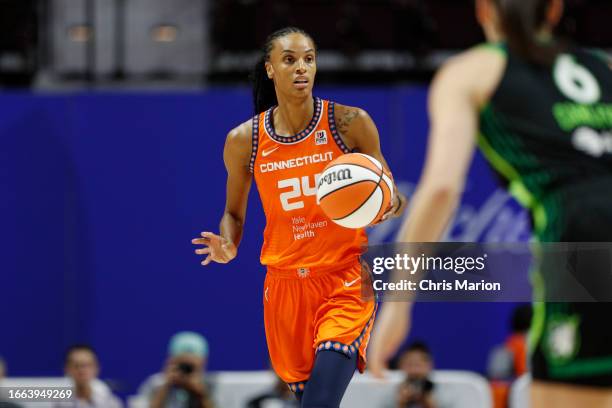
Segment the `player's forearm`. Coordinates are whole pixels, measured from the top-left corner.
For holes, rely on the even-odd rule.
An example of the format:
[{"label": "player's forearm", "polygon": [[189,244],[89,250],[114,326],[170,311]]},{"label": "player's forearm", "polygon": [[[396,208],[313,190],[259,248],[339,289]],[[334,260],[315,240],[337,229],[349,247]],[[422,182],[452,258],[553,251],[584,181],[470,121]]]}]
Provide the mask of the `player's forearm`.
[{"label": "player's forearm", "polygon": [[[410,327],[410,321],[412,302],[386,302],[376,318],[377,321],[374,327],[374,338],[376,342],[381,343],[376,345],[378,349],[384,359],[389,359],[395,354],[402,344],[408,334]],[[381,337],[378,333],[384,333],[384,340],[381,341]]]},{"label": "player's forearm", "polygon": [[408,219],[401,232],[399,242],[434,242],[440,240],[458,204],[460,196],[459,189],[446,185],[424,185],[416,192]]},{"label": "player's forearm", "polygon": [[225,238],[232,243],[237,249],[243,235],[244,219],[236,216],[231,213],[226,211],[223,216],[220,225],[220,235]]}]

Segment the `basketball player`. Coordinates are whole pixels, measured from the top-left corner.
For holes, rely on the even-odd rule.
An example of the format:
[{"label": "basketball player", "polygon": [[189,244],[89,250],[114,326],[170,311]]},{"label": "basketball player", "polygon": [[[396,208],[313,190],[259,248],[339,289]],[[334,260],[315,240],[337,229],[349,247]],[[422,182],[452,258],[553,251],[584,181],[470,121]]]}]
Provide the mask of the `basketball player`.
[{"label": "basketball player", "polygon": [[[508,190],[532,212],[535,234],[540,242],[612,242],[612,77],[609,62],[600,54],[563,44],[553,37],[553,29],[562,16],[563,0],[476,0],[476,11],[489,43],[467,51],[446,63],[437,74],[431,87],[429,104],[431,127],[426,165],[400,238],[404,242],[430,242],[439,240],[459,201],[476,142],[492,166],[508,183]],[[612,308],[609,303],[539,303],[536,307],[532,329],[532,399],[534,407],[595,407],[612,406],[612,327],[609,323]],[[381,312],[370,349],[370,365],[375,375],[380,375],[387,360],[397,349],[408,332],[410,303],[386,303]],[[539,260],[540,267],[546,263],[545,257]]]},{"label": "basketball player", "polygon": [[[254,73],[254,101],[257,115],[229,132],[225,145],[224,158],[228,174],[226,206],[218,235],[206,231],[192,243],[205,246],[195,252],[206,257],[203,266],[211,262],[226,263],[235,258],[242,235],[249,190],[254,175],[267,220],[260,262],[267,266],[263,297],[266,338],[273,368],[301,401],[301,407],[338,407],[355,369],[364,370],[365,352],[375,313],[375,302],[362,300],[362,281],[359,257],[368,237],[363,229],[346,229],[331,222],[316,204],[316,178],[329,162],[343,154],[358,151],[372,156],[387,166],[380,149],[377,128],[366,111],[313,97],[312,93],[316,72],[316,46],[311,36],[299,29],[290,27],[275,32],[266,40],[263,56]],[[385,217],[400,215],[404,200],[398,193]]]}]

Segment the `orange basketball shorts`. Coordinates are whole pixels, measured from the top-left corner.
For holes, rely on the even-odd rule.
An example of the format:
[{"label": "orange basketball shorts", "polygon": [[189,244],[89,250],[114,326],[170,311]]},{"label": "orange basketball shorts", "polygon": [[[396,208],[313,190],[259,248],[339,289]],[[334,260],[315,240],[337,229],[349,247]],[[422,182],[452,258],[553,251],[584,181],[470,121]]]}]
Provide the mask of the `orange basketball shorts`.
[{"label": "orange basketball shorts", "polygon": [[293,391],[303,389],[313,367],[316,353],[322,350],[333,350],[350,356],[358,352],[358,370],[364,372],[366,360],[366,349],[375,317],[376,303],[372,297],[365,294],[372,294],[370,274],[363,271],[358,259],[347,264],[328,267],[319,267],[292,269],[277,269],[269,266],[264,285],[264,314],[266,337],[271,360],[275,372],[287,383]]}]

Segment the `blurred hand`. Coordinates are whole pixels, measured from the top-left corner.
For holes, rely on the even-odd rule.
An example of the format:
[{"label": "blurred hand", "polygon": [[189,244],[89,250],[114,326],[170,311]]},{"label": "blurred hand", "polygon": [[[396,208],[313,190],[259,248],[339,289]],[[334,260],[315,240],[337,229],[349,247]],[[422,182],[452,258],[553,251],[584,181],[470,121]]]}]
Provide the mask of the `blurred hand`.
[{"label": "blurred hand", "polygon": [[200,371],[195,371],[192,373],[184,376],[181,385],[185,390],[196,395],[201,398],[206,394],[204,382],[203,377],[203,373]]},{"label": "blurred hand", "polygon": [[178,369],[178,365],[176,363],[173,358],[169,358],[166,362],[164,369],[164,374],[165,384],[169,386],[176,386],[180,380],[180,373]]},{"label": "blurred hand", "polygon": [[398,407],[404,407],[410,402],[414,401],[416,395],[414,391],[414,387],[412,387],[408,384],[404,382],[400,386],[398,391],[397,398]]},{"label": "blurred hand", "polygon": [[407,336],[410,328],[410,318],[412,302],[388,302],[383,304],[381,311],[376,323],[368,349],[368,369],[374,377],[380,379],[384,378],[384,371],[388,369],[388,362],[398,350]]},{"label": "blurred hand", "polygon": [[75,393],[78,398],[86,401],[93,402],[92,400],[93,396],[93,391],[90,380],[88,381],[83,383],[75,384]]},{"label": "blurred hand", "polygon": [[237,249],[235,245],[223,237],[210,232],[202,232],[201,234],[202,238],[197,238],[192,240],[193,245],[204,245],[204,248],[196,249],[195,253],[199,255],[206,255],[206,258],[200,263],[205,266],[212,261],[224,264],[229,262],[236,257]]}]

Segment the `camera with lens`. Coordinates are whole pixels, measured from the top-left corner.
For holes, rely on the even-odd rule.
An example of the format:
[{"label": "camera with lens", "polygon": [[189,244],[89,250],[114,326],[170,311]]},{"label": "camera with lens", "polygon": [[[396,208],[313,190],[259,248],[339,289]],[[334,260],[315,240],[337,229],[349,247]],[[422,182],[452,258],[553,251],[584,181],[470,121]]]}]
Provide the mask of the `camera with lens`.
[{"label": "camera with lens", "polygon": [[427,378],[407,378],[406,382],[414,391],[416,393],[422,395],[426,394],[432,391],[434,387],[434,383]]},{"label": "camera with lens", "polygon": [[195,370],[195,366],[193,364],[185,362],[180,362],[177,366],[179,372],[184,375],[188,375],[192,374]]}]

